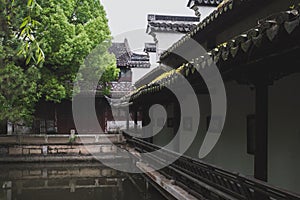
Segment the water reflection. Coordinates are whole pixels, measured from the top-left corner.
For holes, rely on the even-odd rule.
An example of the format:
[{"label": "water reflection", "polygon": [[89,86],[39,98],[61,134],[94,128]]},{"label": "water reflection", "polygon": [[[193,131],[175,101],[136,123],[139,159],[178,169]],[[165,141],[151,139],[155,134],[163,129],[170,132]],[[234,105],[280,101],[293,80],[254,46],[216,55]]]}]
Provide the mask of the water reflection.
[{"label": "water reflection", "polygon": [[79,200],[102,199],[107,200],[111,199],[120,200],[124,199],[128,200],[153,199],[164,199],[157,191],[152,188],[149,188],[149,184],[139,175],[128,174],[108,168],[98,163],[49,163],[47,164],[1,164],[0,169],[0,199],[3,200],[29,200],[36,199],[51,200],[56,199],[71,200]]}]

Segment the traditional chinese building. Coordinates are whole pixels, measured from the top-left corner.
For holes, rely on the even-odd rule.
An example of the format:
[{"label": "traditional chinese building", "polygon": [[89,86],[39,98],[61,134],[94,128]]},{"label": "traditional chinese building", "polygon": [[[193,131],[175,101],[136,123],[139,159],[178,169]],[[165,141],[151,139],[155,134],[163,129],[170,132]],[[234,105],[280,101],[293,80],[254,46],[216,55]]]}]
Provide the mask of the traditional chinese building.
[{"label": "traditional chinese building", "polygon": [[[113,101],[117,101],[122,97],[132,92],[135,88],[132,82],[133,73],[132,70],[134,68],[147,69],[151,67],[150,61],[150,57],[148,53],[142,54],[144,53],[138,53],[131,51],[129,44],[127,39],[124,39],[124,42],[118,43],[113,43],[109,51],[115,55],[117,61],[117,65],[120,70],[119,77],[117,81],[111,83],[112,88],[110,97],[107,98],[110,104]],[[126,125],[126,121],[128,117],[128,111],[122,109],[118,109],[118,112],[112,116],[111,108],[109,106],[105,114],[106,118],[105,119],[105,123],[106,131],[110,130],[108,129],[114,130],[123,128],[124,129]]]},{"label": "traditional chinese building", "polygon": [[191,31],[194,27],[195,28],[197,23],[199,23],[200,19],[199,17],[179,16],[164,15],[148,14],[148,22],[147,26],[146,33],[153,37],[154,43],[145,43],[144,51],[150,55],[150,60],[154,63],[150,63],[154,66],[152,70],[139,79],[135,84],[136,88],[138,88],[151,82],[152,80],[165,72],[169,71],[170,68],[161,64],[162,65],[158,65],[161,53],[177,41],[187,33]]},{"label": "traditional chinese building", "polygon": [[156,47],[157,60],[159,60],[159,58],[162,52],[169,47],[176,41],[177,41],[186,33],[187,33],[193,29],[200,20],[200,18],[198,17],[176,16],[162,15],[149,14],[148,17],[148,23],[146,32],[153,37]]},{"label": "traditional chinese building", "polygon": [[[300,53],[299,26],[300,19],[299,10],[299,1],[268,0],[264,1],[252,0],[228,0],[220,4],[216,9],[176,42],[165,50],[160,49],[158,54],[161,65],[172,69],[167,72],[163,73],[151,81],[148,81],[131,95],[131,111],[143,113],[143,125],[150,125],[150,120],[147,112],[152,105],[159,104],[164,106],[168,115],[168,119],[164,125],[155,119],[151,124],[153,129],[162,128],[159,134],[147,139],[147,141],[160,146],[165,146],[174,138],[179,128],[179,124],[183,123],[182,129],[180,129],[178,142],[173,146],[168,146],[169,150],[180,151],[192,127],[199,123],[198,132],[195,140],[185,154],[198,160],[201,146],[206,142],[205,138],[214,137],[214,131],[207,133],[211,120],[217,124],[225,123],[222,133],[213,149],[202,161],[229,171],[234,171],[245,175],[300,194],[300,164],[299,159],[300,149],[298,143],[299,139],[300,95],[298,87],[300,83],[299,58]],[[219,116],[211,116],[211,102],[209,91],[202,77],[197,71],[208,71],[214,62],[217,66],[223,79],[227,97],[227,112],[226,119]],[[187,79],[196,93],[201,111],[201,118],[200,122],[193,121],[192,115],[180,116],[178,101],[167,87],[171,87],[176,83],[181,83],[181,75]],[[150,15],[147,30],[165,30],[171,28],[166,24],[162,26],[150,21],[156,18]],[[207,53],[196,51],[191,46],[191,41],[195,41],[205,49]],[[193,8],[209,1],[190,1],[188,6]],[[155,76],[155,72],[144,77],[144,79]],[[211,180],[203,175],[202,180]],[[217,125],[211,130],[219,130]],[[184,100],[189,101],[188,93]],[[216,1],[209,2],[221,3]]]},{"label": "traditional chinese building", "polygon": [[132,68],[150,68],[149,55],[147,54],[135,53],[130,50],[129,44],[127,39],[124,39],[124,42],[120,43],[113,43],[109,51],[115,55],[117,60],[117,66],[120,70],[119,76],[117,81],[116,82],[112,82],[112,87],[111,94],[112,98],[119,98],[125,95],[130,93],[133,89],[134,88],[132,84]]}]

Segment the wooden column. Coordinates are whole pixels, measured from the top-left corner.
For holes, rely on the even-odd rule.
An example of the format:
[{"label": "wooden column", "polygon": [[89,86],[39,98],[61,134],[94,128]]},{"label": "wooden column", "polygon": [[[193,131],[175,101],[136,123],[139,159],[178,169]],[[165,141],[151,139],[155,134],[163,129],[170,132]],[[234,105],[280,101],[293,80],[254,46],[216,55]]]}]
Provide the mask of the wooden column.
[{"label": "wooden column", "polygon": [[128,109],[128,113],[126,110],[126,129],[128,132],[129,128],[129,122],[130,116],[130,112]]},{"label": "wooden column", "polygon": [[268,85],[266,80],[262,80],[264,81],[258,81],[256,84],[256,126],[255,143],[254,176],[255,178],[263,181],[267,181],[268,179]]},{"label": "wooden column", "polygon": [[[141,133],[143,136],[147,134],[147,133],[144,127],[148,124],[148,122],[147,117],[148,119],[147,107],[145,106],[143,106],[141,110],[141,114],[142,120],[141,118],[142,122],[142,128],[143,132]],[[144,140],[147,141],[146,137]]]},{"label": "wooden column", "polygon": [[[180,124],[180,117],[181,119],[180,107],[178,103],[176,102],[174,102],[173,105],[173,120],[174,118],[173,125],[173,133],[175,137],[177,133],[178,137],[180,134],[179,129],[178,131]],[[174,142],[176,142],[175,145],[175,149],[173,149],[177,152],[180,152],[180,137]]]},{"label": "wooden column", "polygon": [[[151,131],[153,131],[153,130],[150,126],[150,124],[151,120],[149,115],[151,115],[150,111],[150,107],[151,106],[147,105],[142,108],[142,120],[143,134],[146,135],[152,135]],[[146,139],[144,140],[151,143],[152,141],[153,143],[153,139],[152,137],[150,137]]]},{"label": "wooden column", "polygon": [[146,126],[148,122],[147,121],[148,115],[147,111],[147,107],[145,106],[143,106],[142,109],[142,127]]},{"label": "wooden column", "polygon": [[138,111],[136,110],[134,110],[134,129],[137,130],[138,118]]}]

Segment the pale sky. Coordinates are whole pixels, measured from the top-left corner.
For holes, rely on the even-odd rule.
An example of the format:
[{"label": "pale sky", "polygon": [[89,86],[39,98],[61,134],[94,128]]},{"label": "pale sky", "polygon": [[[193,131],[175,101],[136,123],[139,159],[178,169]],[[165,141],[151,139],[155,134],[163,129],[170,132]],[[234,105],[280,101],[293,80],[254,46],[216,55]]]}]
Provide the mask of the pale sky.
[{"label": "pale sky", "polygon": [[116,35],[124,32],[129,31],[136,29],[142,29],[140,28],[146,29],[147,19],[147,14],[157,14],[180,15],[187,15],[194,16],[194,12],[187,7],[188,0],[100,0],[106,11],[109,21],[109,25],[113,35]]}]

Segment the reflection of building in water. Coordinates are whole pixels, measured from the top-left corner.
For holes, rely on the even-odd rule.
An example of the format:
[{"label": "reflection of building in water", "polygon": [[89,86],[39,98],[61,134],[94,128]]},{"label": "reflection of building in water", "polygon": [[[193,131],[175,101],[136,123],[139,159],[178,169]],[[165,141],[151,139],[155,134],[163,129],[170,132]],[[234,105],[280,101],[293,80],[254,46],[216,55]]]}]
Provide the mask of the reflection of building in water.
[{"label": "reflection of building in water", "polygon": [[106,199],[142,199],[146,196],[145,193],[146,184],[142,179],[128,176],[128,174],[105,167],[97,163],[87,165],[85,164],[80,164],[64,163],[64,168],[61,168],[61,164],[49,164],[45,165],[29,164],[25,166],[13,165],[1,167],[0,178],[1,187],[0,190],[0,199],[8,200],[29,199],[37,198],[40,199],[70,199],[74,200],[79,199],[95,199],[95,197]]}]

